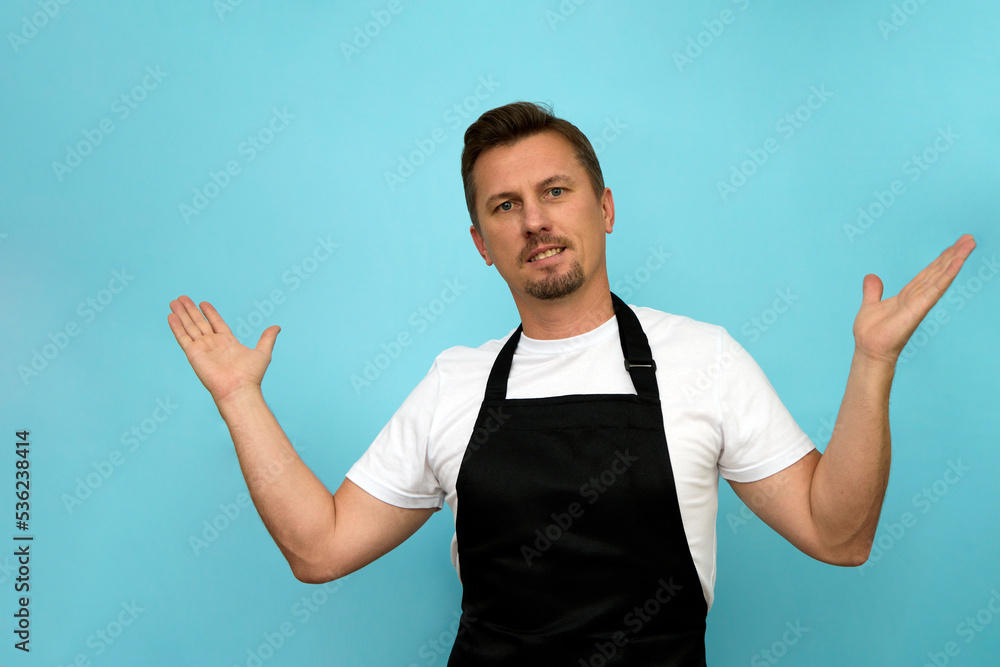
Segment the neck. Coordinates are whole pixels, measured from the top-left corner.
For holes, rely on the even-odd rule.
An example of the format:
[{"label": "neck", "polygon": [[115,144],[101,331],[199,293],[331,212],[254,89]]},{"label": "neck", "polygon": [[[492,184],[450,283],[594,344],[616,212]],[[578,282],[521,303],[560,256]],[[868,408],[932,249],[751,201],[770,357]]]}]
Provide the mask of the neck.
[{"label": "neck", "polygon": [[512,293],[521,318],[524,335],[532,339],[549,340],[567,338],[579,335],[595,329],[609,320],[614,316],[614,309],[606,276],[603,281],[586,290],[582,289],[566,297],[552,300],[542,300],[522,294]]}]

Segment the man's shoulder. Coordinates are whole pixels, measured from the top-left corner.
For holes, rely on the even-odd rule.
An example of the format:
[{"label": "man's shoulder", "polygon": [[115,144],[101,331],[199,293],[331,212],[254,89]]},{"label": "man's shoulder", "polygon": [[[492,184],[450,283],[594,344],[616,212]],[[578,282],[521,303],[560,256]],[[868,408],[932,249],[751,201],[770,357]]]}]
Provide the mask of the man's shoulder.
[{"label": "man's shoulder", "polygon": [[728,336],[727,330],[723,326],[697,320],[687,316],[666,312],[649,307],[629,304],[636,314],[645,332],[652,340],[652,336],[676,339],[713,341],[716,345],[722,337]]},{"label": "man's shoulder", "polygon": [[491,365],[502,347],[514,332],[514,328],[501,338],[489,340],[476,347],[460,345],[447,348],[435,357],[435,366],[457,367],[482,364],[487,360]]}]

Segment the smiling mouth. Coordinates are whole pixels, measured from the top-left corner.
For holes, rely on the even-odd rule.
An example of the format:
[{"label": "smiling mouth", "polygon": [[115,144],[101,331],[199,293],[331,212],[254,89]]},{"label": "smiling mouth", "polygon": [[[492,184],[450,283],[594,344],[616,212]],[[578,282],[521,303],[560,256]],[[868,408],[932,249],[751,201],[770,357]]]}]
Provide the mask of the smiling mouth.
[{"label": "smiling mouth", "polygon": [[546,251],[539,253],[528,260],[529,263],[550,257],[560,253],[565,249],[563,248],[553,248]]}]

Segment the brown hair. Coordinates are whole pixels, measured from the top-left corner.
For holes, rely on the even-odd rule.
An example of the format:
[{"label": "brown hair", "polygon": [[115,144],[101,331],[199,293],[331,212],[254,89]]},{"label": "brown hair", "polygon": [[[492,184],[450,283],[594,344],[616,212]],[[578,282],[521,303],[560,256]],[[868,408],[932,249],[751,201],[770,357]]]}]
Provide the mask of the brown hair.
[{"label": "brown hair", "polygon": [[487,111],[465,131],[464,146],[461,158],[461,169],[468,210],[474,226],[478,231],[479,223],[475,209],[476,187],[472,174],[475,163],[483,152],[498,146],[509,146],[524,138],[546,131],[554,131],[563,135],[575,148],[577,159],[587,172],[596,196],[600,198],[604,190],[603,176],[598,160],[591,144],[585,135],[572,123],[554,116],[550,106],[519,101]]}]

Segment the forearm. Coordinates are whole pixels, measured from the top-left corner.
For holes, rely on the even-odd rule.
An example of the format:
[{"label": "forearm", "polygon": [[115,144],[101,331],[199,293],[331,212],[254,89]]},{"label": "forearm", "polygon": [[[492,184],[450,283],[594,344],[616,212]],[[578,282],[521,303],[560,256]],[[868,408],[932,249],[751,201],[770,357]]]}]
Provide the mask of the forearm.
[{"label": "forearm", "polygon": [[810,492],[810,503],[814,524],[824,543],[835,552],[847,555],[847,560],[859,564],[867,558],[875,534],[889,475],[891,451],[888,406],[895,365],[885,360],[874,360],[856,350],[852,362],[844,397],[830,441],[815,470]]},{"label": "forearm", "polygon": [[314,566],[333,532],[335,517],[333,496],[330,492],[300,458],[265,402],[258,387],[218,403],[219,410],[229,429],[249,492],[261,519],[296,575]]}]

